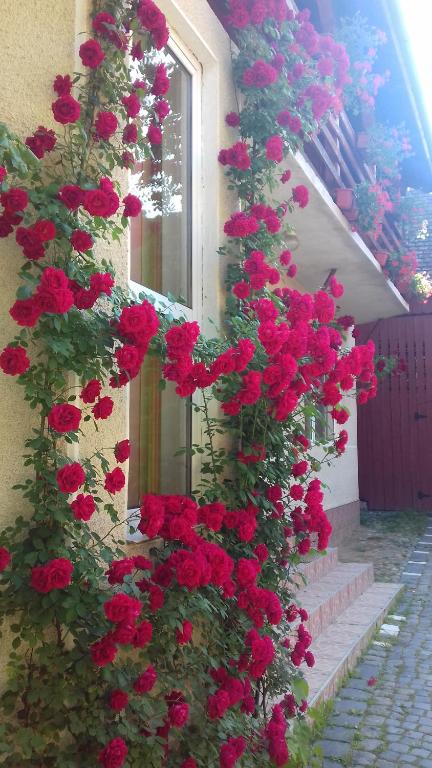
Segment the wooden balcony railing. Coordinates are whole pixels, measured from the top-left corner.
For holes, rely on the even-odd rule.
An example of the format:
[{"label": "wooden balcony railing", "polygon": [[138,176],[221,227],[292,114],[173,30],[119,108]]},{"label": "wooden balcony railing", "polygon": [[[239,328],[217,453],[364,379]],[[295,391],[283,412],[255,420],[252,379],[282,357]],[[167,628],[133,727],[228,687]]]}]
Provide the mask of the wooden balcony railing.
[{"label": "wooden balcony railing", "polygon": [[[376,180],[374,169],[367,165],[362,157],[362,153],[357,147],[357,135],[346,113],[342,112],[337,119],[331,118],[318,135],[305,145],[304,152],[316,172],[332,196],[337,188],[353,188],[358,182],[367,182],[374,184]],[[401,250],[401,236],[392,214],[388,213],[384,218],[381,235],[375,241],[363,233],[359,233],[365,242],[372,251],[383,250],[388,251]]]}]

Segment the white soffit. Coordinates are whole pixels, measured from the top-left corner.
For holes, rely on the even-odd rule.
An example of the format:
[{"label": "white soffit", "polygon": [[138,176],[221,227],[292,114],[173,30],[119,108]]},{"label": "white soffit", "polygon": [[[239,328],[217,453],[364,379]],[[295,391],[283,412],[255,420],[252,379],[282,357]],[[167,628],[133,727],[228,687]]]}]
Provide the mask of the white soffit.
[{"label": "white soffit", "polygon": [[300,243],[293,255],[293,260],[298,266],[298,279],[307,290],[314,291],[322,286],[331,269],[337,269],[336,277],[345,287],[344,296],[337,300],[343,314],[353,315],[358,324],[407,313],[410,308],[392,282],[386,279],[377,261],[359,235],[351,230],[350,225],[309,163],[300,152],[290,159],[289,167],[293,175],[286,185],[281,184],[274,195],[281,202],[295,185],[305,184],[309,191],[309,203],[306,209],[297,209],[286,219],[294,227]]}]

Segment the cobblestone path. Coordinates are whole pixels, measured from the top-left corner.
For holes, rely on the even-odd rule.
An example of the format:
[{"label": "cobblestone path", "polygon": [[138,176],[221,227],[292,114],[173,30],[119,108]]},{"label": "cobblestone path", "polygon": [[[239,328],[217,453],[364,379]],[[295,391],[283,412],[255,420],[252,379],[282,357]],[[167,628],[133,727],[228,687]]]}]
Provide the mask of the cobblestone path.
[{"label": "cobblestone path", "polygon": [[[336,698],[333,711],[319,743],[323,751],[323,768],[334,768],[367,766],[371,768],[388,768],[399,767],[432,768],[432,522],[428,522],[426,531],[420,538],[404,567],[400,580],[406,587],[394,611],[386,620],[384,627]],[[373,686],[367,685],[374,680],[378,681]]]}]

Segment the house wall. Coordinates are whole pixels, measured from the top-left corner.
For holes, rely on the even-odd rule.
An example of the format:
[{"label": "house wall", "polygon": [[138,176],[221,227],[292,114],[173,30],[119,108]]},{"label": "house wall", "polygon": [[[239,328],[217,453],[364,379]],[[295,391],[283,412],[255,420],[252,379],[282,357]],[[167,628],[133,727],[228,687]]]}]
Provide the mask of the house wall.
[{"label": "house wall", "polygon": [[[204,332],[215,333],[208,319],[218,319],[223,301],[223,275],[226,264],[215,252],[223,239],[223,223],[235,206],[235,201],[227,191],[222,169],[216,161],[218,149],[232,143],[233,132],[225,126],[224,115],[236,107],[232,81],[230,43],[227,35],[205,0],[159,0],[159,5],[166,15],[174,35],[191,51],[202,67],[203,97],[201,139],[195,150],[202,159],[202,219],[200,223],[202,263],[202,304],[198,312]],[[57,75],[75,71],[79,65],[77,54],[81,39],[76,36],[88,27],[89,0],[26,0],[18,4],[13,0],[1,0],[2,44],[0,48],[0,121],[4,122],[23,139],[41,125],[56,129],[51,110],[53,78]],[[23,446],[33,424],[29,409],[23,401],[21,389],[8,377],[0,375],[0,442],[3,458],[0,464],[0,527],[8,525],[17,514],[25,512],[20,495],[10,489],[25,476],[22,460]],[[326,494],[326,507],[340,508],[358,499],[355,418],[355,413],[350,422],[350,444],[345,455],[335,468],[323,471],[323,478],[332,488]],[[7,311],[14,301],[17,284],[16,269],[23,255],[11,238],[0,241],[0,304],[3,309],[0,326],[0,348],[6,345],[15,333],[15,326]],[[95,443],[110,446],[127,435],[128,423],[127,392],[116,393],[116,408],[108,425],[102,425],[98,434],[90,431],[81,445],[82,455],[89,455]],[[126,285],[128,277],[128,241],[126,237],[113,249],[101,248],[100,253],[110,257],[116,267],[119,282]],[[118,496],[118,503],[126,508],[126,495]],[[106,524],[101,520],[96,526],[103,531]]]}]

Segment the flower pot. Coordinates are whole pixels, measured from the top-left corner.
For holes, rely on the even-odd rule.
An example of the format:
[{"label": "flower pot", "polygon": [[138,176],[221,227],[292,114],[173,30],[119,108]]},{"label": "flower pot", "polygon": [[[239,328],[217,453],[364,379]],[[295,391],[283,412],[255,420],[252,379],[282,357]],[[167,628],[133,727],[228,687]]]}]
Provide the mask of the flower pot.
[{"label": "flower pot", "polygon": [[382,268],[385,266],[387,262],[389,254],[385,251],[378,251],[374,253],[375,260],[376,259]]},{"label": "flower pot", "polygon": [[352,209],[344,211],[344,214],[348,221],[352,222],[357,220],[358,218],[359,213],[357,208],[352,208]]},{"label": "flower pot", "polygon": [[369,144],[369,136],[367,132],[363,131],[357,134],[356,143],[357,148],[363,150],[367,148]]},{"label": "flower pot", "polygon": [[335,192],[335,201],[338,206],[341,210],[350,210],[353,206],[353,190],[348,188],[338,188]]}]

